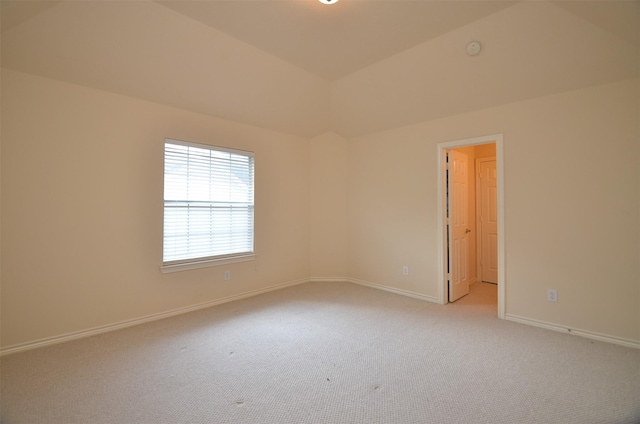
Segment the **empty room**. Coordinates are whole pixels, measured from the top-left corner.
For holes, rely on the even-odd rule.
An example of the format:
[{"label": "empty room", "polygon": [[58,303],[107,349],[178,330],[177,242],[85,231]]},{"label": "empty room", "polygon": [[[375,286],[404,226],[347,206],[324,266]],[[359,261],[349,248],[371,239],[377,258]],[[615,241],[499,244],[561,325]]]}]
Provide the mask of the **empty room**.
[{"label": "empty room", "polygon": [[0,416],[1,424],[204,423],[582,423],[640,423],[640,1],[221,0],[43,1],[1,0],[0,183]]}]

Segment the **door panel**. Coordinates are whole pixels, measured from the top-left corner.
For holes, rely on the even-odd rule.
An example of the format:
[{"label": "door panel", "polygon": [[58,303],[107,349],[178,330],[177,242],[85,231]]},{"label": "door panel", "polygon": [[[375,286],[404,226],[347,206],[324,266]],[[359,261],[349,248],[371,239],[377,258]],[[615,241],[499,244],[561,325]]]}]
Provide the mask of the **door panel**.
[{"label": "door panel", "polygon": [[497,183],[496,160],[479,161],[480,191],[481,191],[479,208],[480,214],[480,223],[481,251],[482,281],[497,283],[498,279],[498,237],[497,230],[498,226],[497,221]]},{"label": "door panel", "polygon": [[448,183],[449,237],[449,301],[452,302],[469,293],[468,232],[469,234],[468,213],[468,159],[466,154],[451,149],[448,153],[449,162]]}]

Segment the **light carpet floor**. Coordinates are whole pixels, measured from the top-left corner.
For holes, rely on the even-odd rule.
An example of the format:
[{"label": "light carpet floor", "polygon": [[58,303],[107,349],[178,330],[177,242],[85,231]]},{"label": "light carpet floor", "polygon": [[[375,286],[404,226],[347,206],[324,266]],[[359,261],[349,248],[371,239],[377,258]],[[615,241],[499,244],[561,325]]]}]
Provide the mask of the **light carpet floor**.
[{"label": "light carpet floor", "polygon": [[0,362],[1,404],[0,421],[5,424],[71,424],[246,423],[259,424],[342,423],[524,423],[640,423],[640,350],[615,345],[496,319],[495,286],[476,282],[470,295],[453,304],[442,306],[348,283],[309,283],[131,328],[3,357]]}]

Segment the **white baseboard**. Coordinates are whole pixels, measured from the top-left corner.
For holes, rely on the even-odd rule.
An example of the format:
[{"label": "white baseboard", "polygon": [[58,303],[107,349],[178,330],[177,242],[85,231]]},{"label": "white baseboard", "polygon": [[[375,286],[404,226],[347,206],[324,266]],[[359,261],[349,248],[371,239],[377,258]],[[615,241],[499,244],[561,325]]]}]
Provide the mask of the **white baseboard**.
[{"label": "white baseboard", "polygon": [[398,294],[434,303],[440,303],[438,298],[410,291],[387,286],[379,284],[351,278],[345,278],[343,281],[365,286]]},{"label": "white baseboard", "polygon": [[[370,282],[346,277],[316,277],[296,280],[215,300],[201,303],[160,313],[107,325],[101,326],[26,343],[10,346],[0,349],[0,356],[51,345],[100,334],[154,321],[230,302],[313,281],[324,282],[347,282],[406,296],[434,303],[440,303],[438,298]],[[511,321],[597,340],[629,347],[640,349],[640,341],[615,337],[579,329],[568,328],[555,324],[506,313],[505,319]]]},{"label": "white baseboard", "polygon": [[[570,328],[564,327],[560,325],[523,317],[511,314],[505,314],[505,319],[511,321],[565,333],[624,346],[633,348],[640,349],[640,341],[616,337],[579,329]],[[404,290],[356,279],[350,278],[336,279],[336,281],[344,281],[386,291],[427,301],[435,303],[440,303],[438,298]]]},{"label": "white baseboard", "polygon": [[96,335],[121,329],[183,314],[225,303],[262,294],[311,281],[308,279],[301,279],[284,283],[223,298],[197,304],[147,316],[83,330],[49,338],[42,339],[31,342],[10,346],[0,349],[0,356],[6,355],[23,351]]},{"label": "white baseboard", "polygon": [[616,337],[579,329],[569,328],[556,324],[510,314],[506,314],[504,319],[511,321],[547,329],[555,331],[574,335],[615,344],[633,348],[640,349],[640,341]]},{"label": "white baseboard", "polygon": [[312,277],[308,279],[310,280],[308,281],[315,282],[347,282],[350,280],[346,277]]}]

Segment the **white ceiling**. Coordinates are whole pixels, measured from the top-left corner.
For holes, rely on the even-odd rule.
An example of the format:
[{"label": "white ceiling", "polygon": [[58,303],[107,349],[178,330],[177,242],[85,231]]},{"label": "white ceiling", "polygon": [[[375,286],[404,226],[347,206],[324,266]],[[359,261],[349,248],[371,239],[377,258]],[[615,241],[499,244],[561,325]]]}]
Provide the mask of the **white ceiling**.
[{"label": "white ceiling", "polygon": [[324,5],[315,0],[301,1],[212,1],[206,2],[177,0],[179,1],[157,1],[162,5],[223,32],[328,80],[334,80],[419,44],[456,29],[514,4],[514,1],[404,1],[400,0],[384,1],[343,0],[331,5]]},{"label": "white ceiling", "polygon": [[[638,76],[640,1],[584,1],[544,2],[393,0],[344,0],[326,7],[315,0],[101,1],[4,1],[0,1],[3,67],[122,94],[206,114],[309,137],[328,131],[352,136],[590,85]],[[467,41],[480,40],[484,48],[480,55],[472,58],[463,53]]]}]

